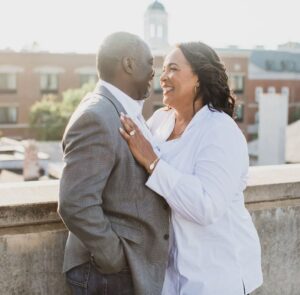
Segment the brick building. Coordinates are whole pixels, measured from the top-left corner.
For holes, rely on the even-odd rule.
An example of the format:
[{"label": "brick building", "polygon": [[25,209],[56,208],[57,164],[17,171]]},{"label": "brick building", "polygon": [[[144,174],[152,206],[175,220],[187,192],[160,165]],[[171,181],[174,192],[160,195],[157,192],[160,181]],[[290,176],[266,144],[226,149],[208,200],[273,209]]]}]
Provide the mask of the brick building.
[{"label": "brick building", "polygon": [[[229,78],[229,84],[236,98],[236,121],[248,140],[256,137],[258,129],[258,104],[256,100],[256,91],[273,92],[280,92],[284,91],[289,93],[289,122],[293,121],[300,116],[300,47],[299,43],[287,43],[279,46],[279,50],[244,50],[233,47],[231,48],[221,48],[216,50],[226,67]],[[154,80],[153,94],[149,100],[145,102],[144,113],[148,118],[161,104],[161,98],[162,94],[159,84],[159,77],[162,69],[163,59],[166,54],[170,49],[168,42],[168,15],[163,5],[155,0],[147,9],[145,15],[145,38],[150,46],[155,57],[155,69],[156,73]]]},{"label": "brick building", "polygon": [[299,50],[292,51],[282,48],[281,50],[273,51],[266,50],[252,51],[249,60],[247,87],[247,113],[245,113],[245,120],[248,126],[247,133],[251,135],[257,133],[258,121],[258,105],[256,99],[256,92],[258,91],[279,93],[282,92],[288,93],[289,101],[289,122],[292,122],[300,118],[300,54]]},{"label": "brick building", "polygon": [[32,53],[34,52],[22,52],[0,51],[0,128],[2,135],[25,138],[29,135],[29,111],[31,106],[45,94],[53,94],[61,96],[62,92],[70,88],[77,88],[86,82],[91,80],[96,81],[97,78],[95,66],[95,55],[89,54],[56,54],[44,52]]},{"label": "brick building", "polygon": [[[82,54],[66,53],[58,54],[43,52],[14,52],[0,51],[0,129],[2,135],[26,138],[29,134],[28,129],[30,107],[44,95],[51,93],[61,96],[62,92],[71,88],[77,88],[89,80],[97,81],[95,62],[95,54]],[[261,90],[265,91],[278,92],[284,91],[289,93],[289,118],[290,122],[300,116],[300,51],[298,46],[288,44],[280,46],[280,50],[245,50],[234,48],[216,49],[227,69],[230,85],[237,99],[236,121],[248,140],[256,137],[258,128],[258,105],[256,99],[256,91]],[[163,5],[155,0],[146,10],[144,18],[144,31],[145,39],[150,46],[154,56],[154,67],[156,73],[153,82],[153,91],[151,97],[147,99],[144,105],[144,115],[147,119],[156,109],[162,106],[162,93],[159,82],[164,57],[170,49],[168,38],[168,15]]]}]

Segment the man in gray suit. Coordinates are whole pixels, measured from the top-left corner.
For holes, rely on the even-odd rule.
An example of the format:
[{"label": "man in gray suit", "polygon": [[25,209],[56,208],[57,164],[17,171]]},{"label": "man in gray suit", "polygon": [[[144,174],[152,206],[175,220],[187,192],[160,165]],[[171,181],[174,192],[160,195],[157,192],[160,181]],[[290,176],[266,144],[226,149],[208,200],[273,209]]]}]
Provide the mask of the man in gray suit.
[{"label": "man in gray suit", "polygon": [[136,36],[128,33],[119,32],[107,37],[100,48],[97,58],[97,63],[100,80],[93,92],[84,98],[72,116],[66,129],[63,139],[64,160],[65,164],[60,184],[59,207],[58,211],[69,231],[66,247],[63,269],[74,294],[118,294],[157,295],[161,294],[168,254],[169,224],[169,208],[163,199],[144,185],[147,179],[147,173],[134,159],[126,143],[119,134],[120,114],[136,110],[139,104],[149,93],[149,86],[154,74],[153,69],[153,58],[146,43]]}]

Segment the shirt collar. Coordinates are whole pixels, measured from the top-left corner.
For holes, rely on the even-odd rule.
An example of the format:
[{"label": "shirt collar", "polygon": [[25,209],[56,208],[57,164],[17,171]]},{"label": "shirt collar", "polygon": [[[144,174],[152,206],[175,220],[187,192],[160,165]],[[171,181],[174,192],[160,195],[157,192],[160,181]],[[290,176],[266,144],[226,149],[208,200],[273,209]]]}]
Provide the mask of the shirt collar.
[{"label": "shirt collar", "polygon": [[144,102],[143,100],[135,100],[122,91],[118,88],[111,84],[103,80],[99,80],[98,84],[97,85],[97,89],[99,89],[101,85],[102,86],[106,87],[122,105],[128,114],[129,116],[134,117],[141,115]]}]

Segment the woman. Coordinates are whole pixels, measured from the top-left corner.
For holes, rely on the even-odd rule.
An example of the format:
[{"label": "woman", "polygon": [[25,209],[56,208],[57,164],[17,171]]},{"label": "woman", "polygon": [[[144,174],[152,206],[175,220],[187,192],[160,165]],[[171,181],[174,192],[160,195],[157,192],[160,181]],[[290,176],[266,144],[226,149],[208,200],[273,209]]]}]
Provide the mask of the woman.
[{"label": "woman", "polygon": [[243,189],[245,189],[249,163],[246,140],[233,119],[234,100],[231,96],[225,69],[215,51],[203,43],[181,43],[166,57],[160,82],[163,90],[163,103],[169,107],[157,111],[149,121],[149,127],[159,147],[159,152],[154,151],[151,145],[144,137],[136,125],[129,117],[122,115],[121,119],[124,129],[119,130],[127,142],[135,158],[150,174],[146,185],[166,199],[172,210],[171,220],[172,230],[169,260],[162,294],[217,295],[237,295],[248,294],[262,284],[260,242],[249,213],[244,205]]}]

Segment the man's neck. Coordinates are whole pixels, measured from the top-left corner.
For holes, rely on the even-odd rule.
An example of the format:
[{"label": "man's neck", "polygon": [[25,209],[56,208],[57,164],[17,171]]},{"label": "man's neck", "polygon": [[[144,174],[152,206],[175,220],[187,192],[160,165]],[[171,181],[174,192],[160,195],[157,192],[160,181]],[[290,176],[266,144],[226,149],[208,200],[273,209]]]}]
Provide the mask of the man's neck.
[{"label": "man's neck", "polygon": [[112,81],[106,81],[111,84],[123,92],[134,100],[138,100],[138,98],[136,98],[136,95],[135,90],[134,92],[131,86],[130,88],[130,83],[127,81],[116,80]]}]

